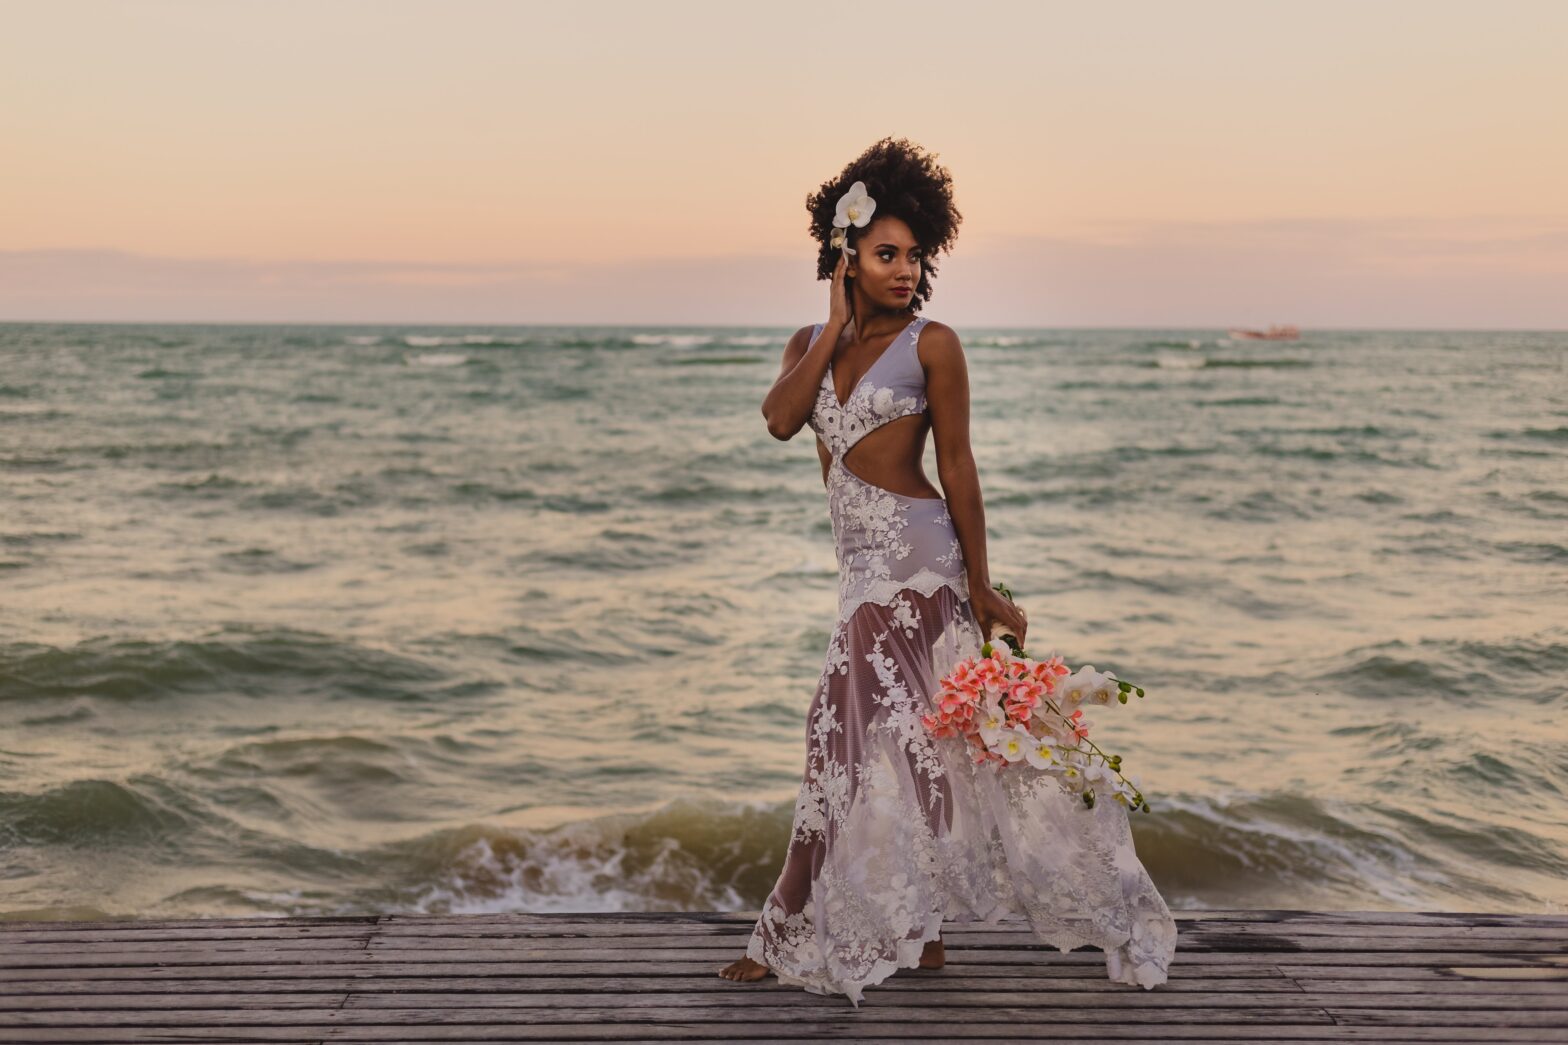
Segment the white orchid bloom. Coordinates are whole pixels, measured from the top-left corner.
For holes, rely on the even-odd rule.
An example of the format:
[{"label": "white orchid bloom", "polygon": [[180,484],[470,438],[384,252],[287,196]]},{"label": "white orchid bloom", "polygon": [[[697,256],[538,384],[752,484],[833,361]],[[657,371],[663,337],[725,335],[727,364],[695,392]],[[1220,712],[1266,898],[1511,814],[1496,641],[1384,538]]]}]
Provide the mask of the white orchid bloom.
[{"label": "white orchid bloom", "polygon": [[850,254],[856,254],[855,249],[847,247],[847,230],[850,225],[863,229],[870,221],[876,206],[876,201],[867,195],[865,183],[857,180],[837,202],[833,222],[835,229],[831,242],[831,246],[840,247]]},{"label": "white orchid bloom", "polygon": [[1050,737],[1036,737],[1031,745],[1026,746],[1025,756],[1031,766],[1037,769],[1047,769],[1052,767],[1056,764],[1055,755],[1056,748]]},{"label": "white orchid bloom", "polygon": [[1003,756],[1011,764],[1027,757],[1028,749],[1035,744],[1035,738],[1021,727],[1013,727],[1004,731],[996,744],[990,746],[994,752]]},{"label": "white orchid bloom", "polygon": [[869,222],[876,206],[875,201],[867,195],[866,187],[863,181],[857,180],[837,202],[833,225],[844,229],[852,224],[856,227],[865,227]]},{"label": "white orchid bloom", "polygon": [[979,733],[988,748],[993,748],[1004,733],[1009,730],[1006,714],[995,695],[988,694],[983,699],[976,718]]},{"label": "white orchid bloom", "polygon": [[1065,703],[1075,706],[1083,702],[1091,702],[1106,703],[1100,697],[1103,687],[1109,685],[1112,696],[1117,690],[1114,681],[1107,682],[1108,675],[1095,670],[1092,665],[1085,664],[1062,680],[1061,684],[1064,688]]},{"label": "white orchid bloom", "polygon": [[1072,709],[1091,695],[1098,677],[1091,665],[1085,665],[1058,681],[1061,705],[1070,714]]}]

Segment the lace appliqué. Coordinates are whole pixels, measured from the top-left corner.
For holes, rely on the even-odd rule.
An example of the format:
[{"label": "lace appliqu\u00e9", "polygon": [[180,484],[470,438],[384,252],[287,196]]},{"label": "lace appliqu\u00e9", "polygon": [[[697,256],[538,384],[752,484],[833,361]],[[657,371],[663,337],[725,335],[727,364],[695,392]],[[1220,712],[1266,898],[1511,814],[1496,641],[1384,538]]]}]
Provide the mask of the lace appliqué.
[{"label": "lace appliqu\u00e9", "polygon": [[896,661],[883,652],[883,643],[888,637],[887,631],[876,635],[874,647],[864,657],[872,665],[882,689],[875,696],[877,703],[889,709],[888,714],[871,727],[870,732],[884,732],[893,738],[900,750],[907,753],[917,769],[929,779],[926,803],[933,809],[942,801],[943,791],[935,782],[946,772],[934,745],[934,739],[921,723],[920,716],[931,711],[929,696],[917,707],[908,686],[898,672]]},{"label": "lace appliqu\u00e9", "polygon": [[[892,388],[875,386],[869,382],[869,370],[845,403],[839,404],[829,375],[824,375],[811,420],[813,429],[822,437],[835,457],[842,457],[865,435],[891,421],[909,415],[923,412],[927,404],[923,395],[898,397]],[[892,346],[886,351],[893,351],[896,346]]]},{"label": "lace appliqu\u00e9", "polygon": [[829,699],[820,700],[812,725],[808,748],[813,754],[796,801],[794,837],[804,840],[823,833],[830,817],[836,822],[842,822],[849,795],[849,768],[826,753],[833,749],[828,740],[830,734],[843,732],[843,724],[836,719],[836,705]]},{"label": "lace appliqu\u00e9", "polygon": [[849,656],[845,639],[845,630],[841,621],[835,627],[829,642],[823,674],[823,678],[831,674],[847,674],[849,669]]},{"label": "lace appliqu\u00e9", "polygon": [[[913,547],[899,535],[909,523],[902,510],[902,501],[891,492],[864,481],[850,473],[839,458],[829,472],[829,496],[836,506],[833,516],[849,526],[870,535],[878,547],[888,549],[897,559],[905,559]],[[871,557],[885,572],[887,559],[881,554]]]},{"label": "lace appliqu\u00e9", "polygon": [[950,575],[923,568],[907,580],[897,581],[888,576],[868,577],[867,571],[846,579],[840,586],[839,613],[840,622],[847,621],[861,605],[872,603],[887,606],[903,591],[912,591],[928,596],[941,587],[949,587],[962,598],[969,598],[968,578],[962,573]]}]

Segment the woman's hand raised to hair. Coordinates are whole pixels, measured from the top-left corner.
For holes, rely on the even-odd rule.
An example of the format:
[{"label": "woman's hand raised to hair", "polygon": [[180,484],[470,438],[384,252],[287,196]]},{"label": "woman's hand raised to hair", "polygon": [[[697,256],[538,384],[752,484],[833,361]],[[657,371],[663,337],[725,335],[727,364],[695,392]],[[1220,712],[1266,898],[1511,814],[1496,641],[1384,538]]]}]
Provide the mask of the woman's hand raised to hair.
[{"label": "woman's hand raised to hair", "polygon": [[851,319],[850,303],[845,278],[849,256],[841,249],[838,261],[834,269],[830,290],[829,313],[828,325],[835,325],[841,330],[848,327]]}]

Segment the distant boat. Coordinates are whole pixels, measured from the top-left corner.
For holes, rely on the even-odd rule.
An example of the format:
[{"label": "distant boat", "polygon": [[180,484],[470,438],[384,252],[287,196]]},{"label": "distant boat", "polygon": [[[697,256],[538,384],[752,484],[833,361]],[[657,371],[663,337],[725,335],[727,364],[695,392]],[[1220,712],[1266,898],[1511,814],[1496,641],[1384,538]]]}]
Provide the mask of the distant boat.
[{"label": "distant boat", "polygon": [[1272,325],[1265,331],[1246,329],[1230,329],[1226,332],[1230,338],[1238,340],[1295,340],[1300,338],[1299,328],[1294,325]]}]

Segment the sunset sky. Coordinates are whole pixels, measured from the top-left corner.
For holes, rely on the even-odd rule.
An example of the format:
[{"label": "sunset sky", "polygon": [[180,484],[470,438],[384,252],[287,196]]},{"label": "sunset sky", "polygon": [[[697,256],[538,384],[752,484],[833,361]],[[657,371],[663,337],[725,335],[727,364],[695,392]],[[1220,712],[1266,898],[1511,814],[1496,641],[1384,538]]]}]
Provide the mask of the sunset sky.
[{"label": "sunset sky", "polygon": [[827,284],[816,282],[803,198],[880,136],[909,136],[951,169],[964,222],[927,314],[969,326],[1219,326],[1286,322],[1325,327],[1568,329],[1568,2],[1312,2],[767,4],[312,0],[308,2],[0,0],[0,320],[693,324],[804,324],[825,316]]}]

